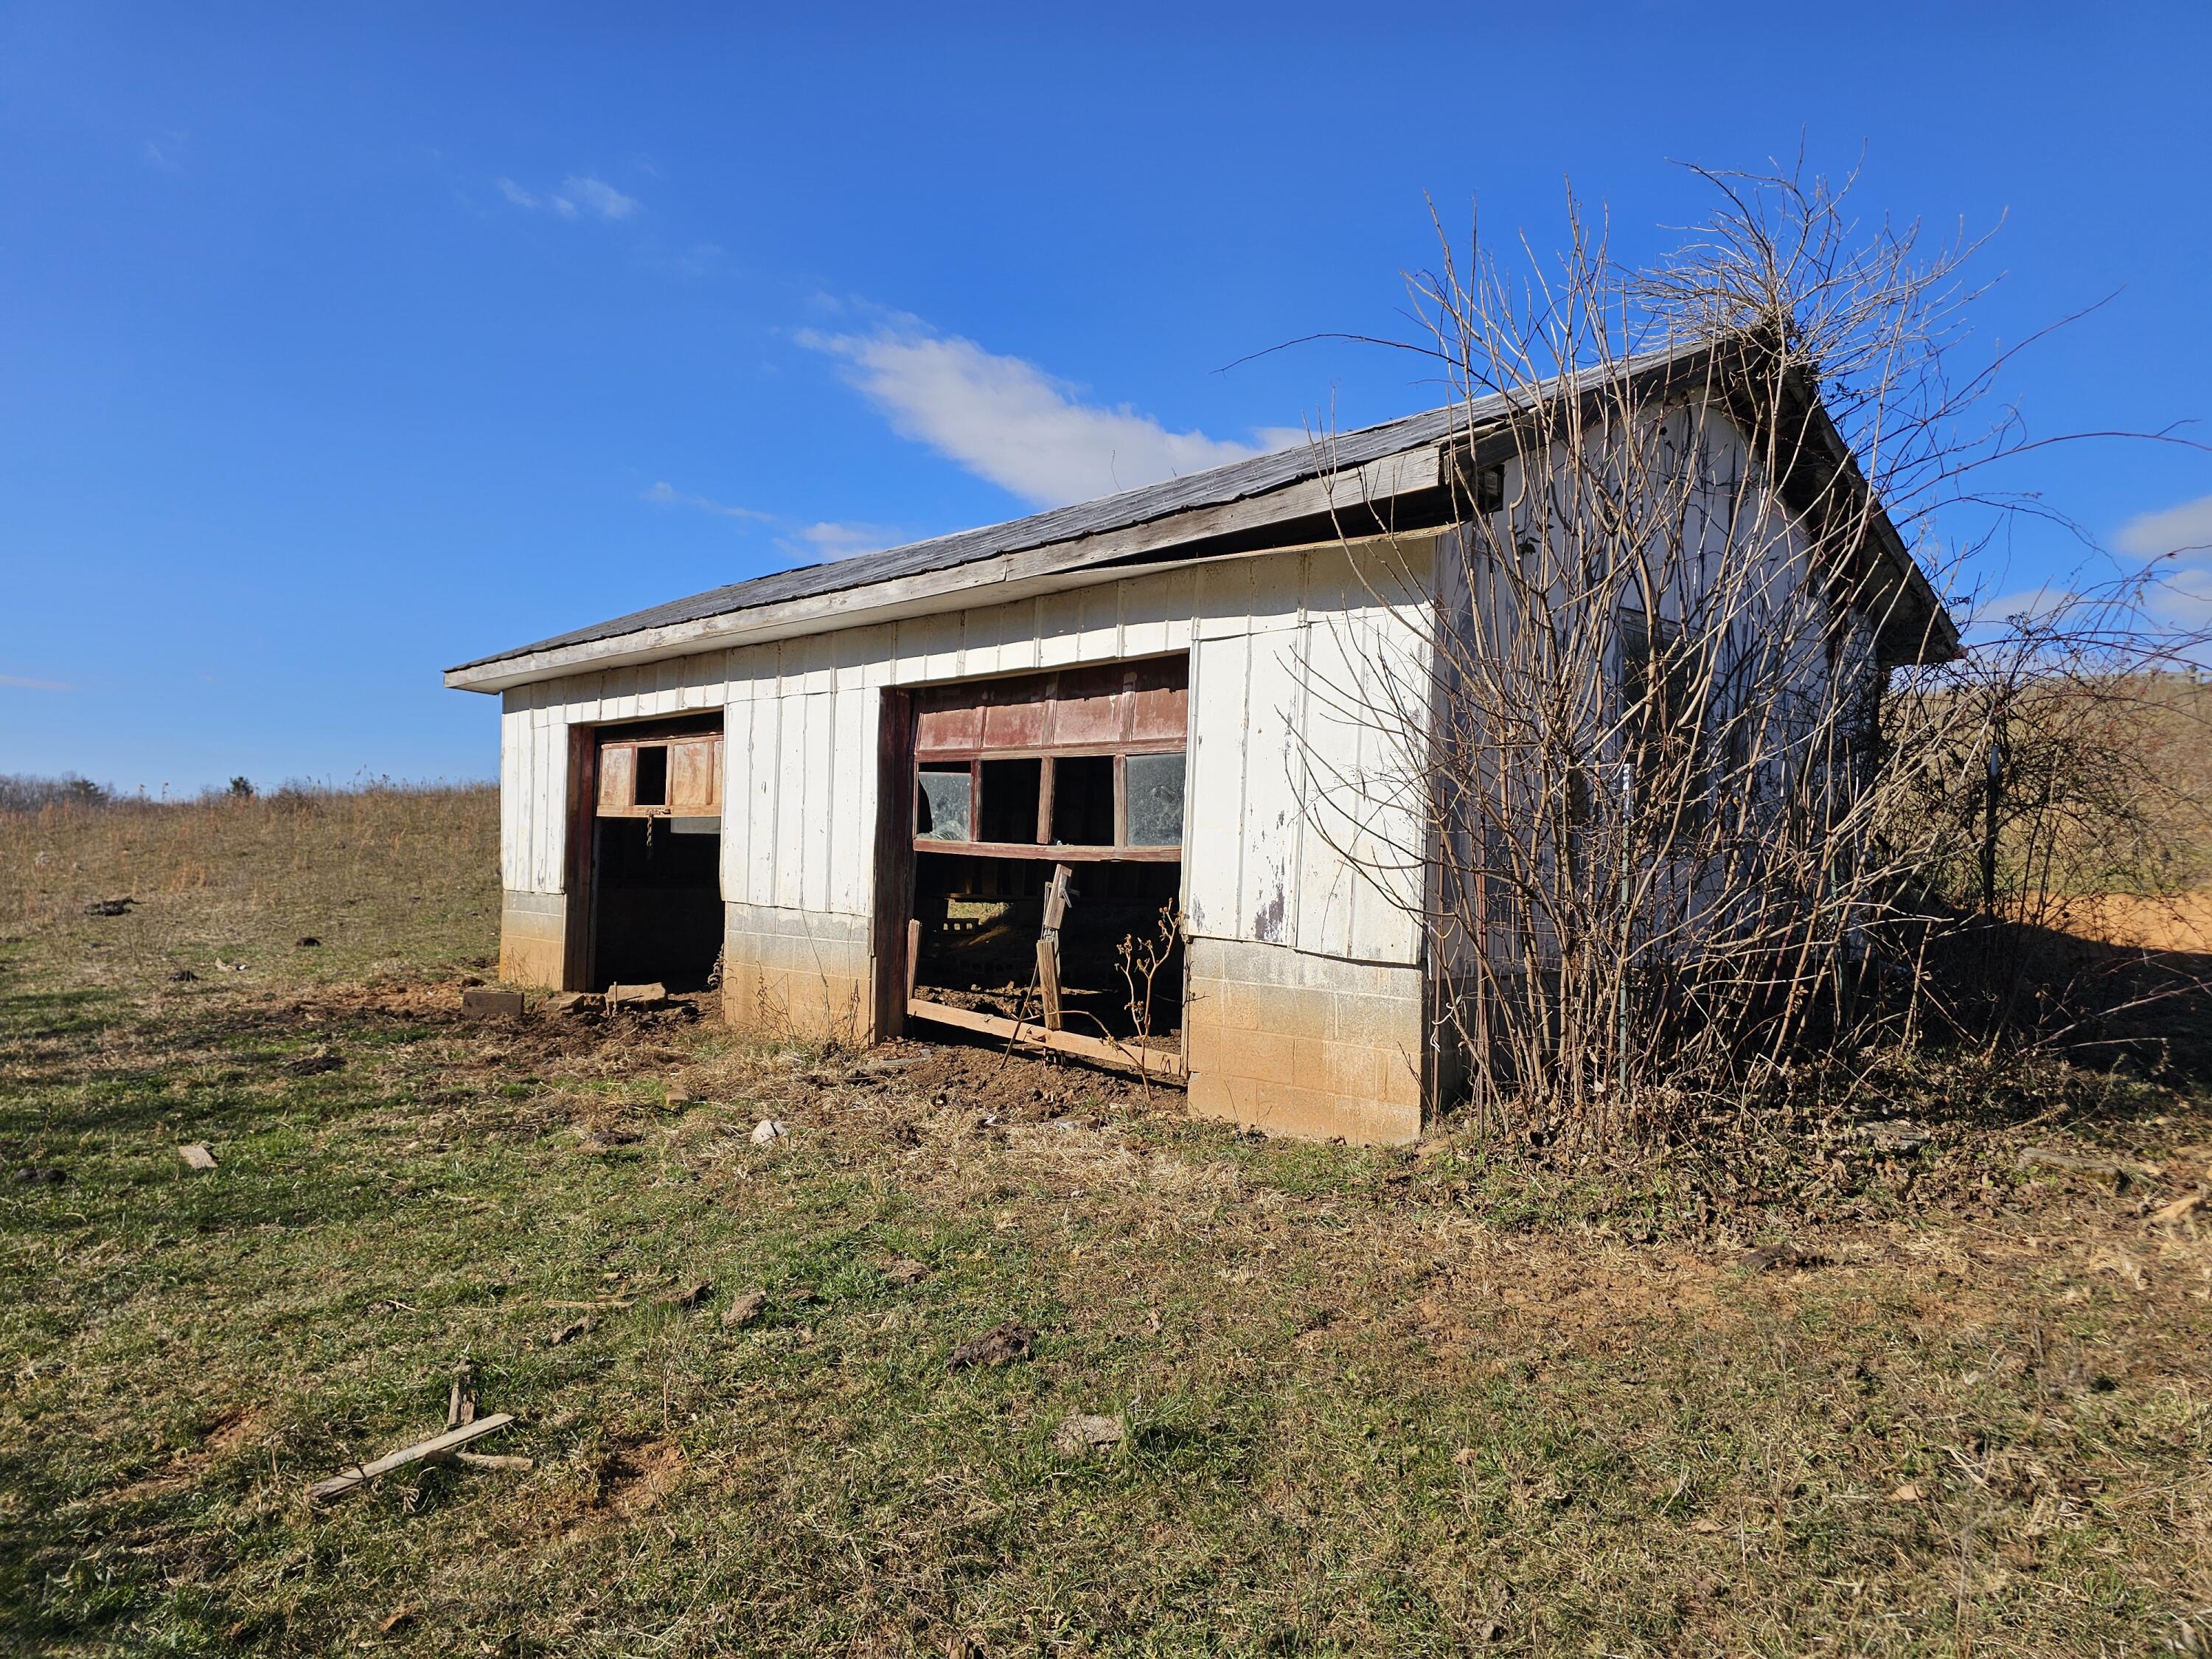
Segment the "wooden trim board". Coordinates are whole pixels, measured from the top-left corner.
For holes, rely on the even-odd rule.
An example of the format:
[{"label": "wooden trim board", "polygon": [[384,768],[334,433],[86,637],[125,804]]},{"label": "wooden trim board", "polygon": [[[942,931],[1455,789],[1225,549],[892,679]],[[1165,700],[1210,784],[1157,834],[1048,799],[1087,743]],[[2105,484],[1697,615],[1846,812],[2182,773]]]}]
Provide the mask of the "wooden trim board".
[{"label": "wooden trim board", "polygon": [[918,853],[949,854],[964,856],[1023,859],[1057,863],[1096,862],[1178,863],[1182,856],[1180,845],[1152,846],[1070,846],[1055,843],[1038,844],[953,841],[917,837],[913,841],[913,850]]},{"label": "wooden trim board", "polygon": [[909,1000],[907,1009],[909,1018],[935,1022],[1066,1054],[1099,1064],[1169,1082],[1182,1083],[1187,1076],[1181,1056],[1061,1030],[1049,1030],[1032,1022],[1018,1021],[958,1008],[918,997]]}]

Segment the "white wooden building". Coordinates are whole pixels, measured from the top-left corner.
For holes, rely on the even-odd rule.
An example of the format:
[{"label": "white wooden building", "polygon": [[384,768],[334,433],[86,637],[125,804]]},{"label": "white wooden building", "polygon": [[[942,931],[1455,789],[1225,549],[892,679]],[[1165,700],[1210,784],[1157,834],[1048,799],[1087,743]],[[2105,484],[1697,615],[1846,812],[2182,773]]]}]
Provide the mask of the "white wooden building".
[{"label": "white wooden building", "polygon": [[[696,989],[720,961],[724,1009],[740,1026],[852,1042],[973,1030],[1139,1063],[1186,1082],[1192,1110],[1277,1132],[1385,1143],[1416,1137],[1444,1085],[1414,891],[1394,891],[1341,834],[1316,833],[1300,745],[1356,770],[1377,736],[1316,695],[1370,649],[1419,660],[1468,497],[1456,487],[1486,411],[1460,405],[1014,522],[728,586],[450,669],[448,685],[501,696],[502,977],[526,986],[587,990],[647,979]],[[1150,1001],[1130,998],[1113,947],[1151,937],[1165,907],[1176,930]],[[1365,827],[1379,845],[1418,835],[1419,802]],[[1900,544],[1887,550],[1917,594],[1922,627],[1941,610]]]}]

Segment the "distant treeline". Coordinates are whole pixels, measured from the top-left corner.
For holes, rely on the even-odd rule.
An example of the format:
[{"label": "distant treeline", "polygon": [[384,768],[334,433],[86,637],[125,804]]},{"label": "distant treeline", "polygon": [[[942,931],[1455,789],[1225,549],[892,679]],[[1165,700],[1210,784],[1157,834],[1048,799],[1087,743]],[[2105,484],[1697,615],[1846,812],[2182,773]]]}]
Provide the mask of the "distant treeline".
[{"label": "distant treeline", "polygon": [[471,792],[495,787],[483,780],[410,781],[364,773],[343,784],[308,779],[289,778],[266,793],[244,775],[233,777],[226,786],[208,787],[192,794],[149,795],[144,790],[125,793],[71,772],[55,776],[0,773],[0,811],[36,811],[54,807],[97,808],[105,807],[134,808],[265,799],[278,801],[304,801],[364,794],[433,794]]}]

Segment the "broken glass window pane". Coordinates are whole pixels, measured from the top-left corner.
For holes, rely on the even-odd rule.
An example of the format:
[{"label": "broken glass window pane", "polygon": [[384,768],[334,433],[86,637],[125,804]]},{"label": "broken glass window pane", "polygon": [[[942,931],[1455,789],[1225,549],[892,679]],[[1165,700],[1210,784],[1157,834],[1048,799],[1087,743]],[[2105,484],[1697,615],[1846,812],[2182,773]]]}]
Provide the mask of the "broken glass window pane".
[{"label": "broken glass window pane", "polygon": [[1134,846],[1179,846],[1182,837],[1186,757],[1179,753],[1129,755],[1126,762],[1128,844]]},{"label": "broken glass window pane", "polygon": [[922,838],[953,841],[970,840],[971,804],[971,775],[966,763],[949,766],[921,768],[919,775],[916,836]]}]

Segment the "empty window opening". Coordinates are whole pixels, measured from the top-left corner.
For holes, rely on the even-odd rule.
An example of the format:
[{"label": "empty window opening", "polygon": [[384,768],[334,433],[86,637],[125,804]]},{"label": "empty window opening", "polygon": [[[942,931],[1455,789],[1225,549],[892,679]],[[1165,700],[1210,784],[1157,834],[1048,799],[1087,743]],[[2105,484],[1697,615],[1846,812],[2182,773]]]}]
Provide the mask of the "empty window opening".
[{"label": "empty window opening", "polygon": [[920,767],[916,803],[916,837],[925,839],[965,842],[970,839],[973,778],[970,764],[965,762],[945,763],[926,763]]},{"label": "empty window opening", "polygon": [[634,804],[641,806],[665,805],[668,800],[669,750],[665,745],[641,745],[637,751]]},{"label": "empty window opening", "polygon": [[[1173,1054],[1180,1049],[1182,1002],[1182,947],[1179,938],[1162,935],[1163,915],[1176,904],[1182,878],[1180,863],[1103,861],[1076,866],[1058,939],[1060,1018],[1063,1029],[1079,1036],[1133,1043],[1142,1030],[1150,1046]],[[1039,1026],[1044,1016],[1036,952],[1053,864],[1038,860],[917,854],[914,912],[920,949],[915,966],[915,996],[927,1002]],[[1136,1008],[1120,955],[1126,939],[1133,953]],[[1155,963],[1146,1006],[1142,963],[1148,957]]]},{"label": "empty window opening", "polygon": [[1040,839],[1039,812],[1043,763],[1036,757],[982,761],[980,765],[981,789],[976,840],[999,843],[1036,843]]},{"label": "empty window opening", "polygon": [[1050,841],[1064,846],[1108,846],[1115,845],[1115,763],[1112,756],[1058,757],[1054,761]]}]

